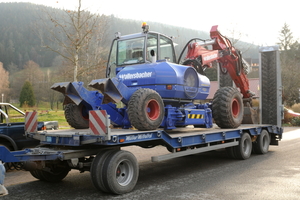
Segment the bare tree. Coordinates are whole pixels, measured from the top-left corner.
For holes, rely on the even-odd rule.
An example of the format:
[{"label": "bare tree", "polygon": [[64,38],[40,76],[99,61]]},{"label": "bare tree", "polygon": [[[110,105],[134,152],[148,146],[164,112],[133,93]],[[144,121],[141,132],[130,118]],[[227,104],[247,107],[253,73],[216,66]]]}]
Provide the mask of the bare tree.
[{"label": "bare tree", "polygon": [[3,67],[3,63],[0,62],[0,94],[2,99],[4,96],[7,97],[9,90],[9,72],[6,71]]},{"label": "bare tree", "polygon": [[237,47],[238,48],[243,52],[246,52],[251,49],[254,45],[253,43],[249,43],[243,42],[248,36],[248,34],[240,31],[238,27],[238,24],[233,25],[232,23],[232,26],[227,29],[227,36],[230,40],[233,46]]},{"label": "bare tree", "polygon": [[103,64],[101,44],[104,29],[102,28],[105,24],[105,17],[101,17],[100,15],[93,14],[82,7],[81,0],[78,0],[78,5],[76,10],[64,10],[64,14],[61,16],[51,13],[46,10],[45,11],[49,20],[53,22],[54,29],[49,30],[49,35],[47,39],[51,41],[50,45],[44,43],[45,39],[41,34],[39,34],[43,46],[55,52],[65,59],[67,64],[73,66],[74,73],[73,74],[73,80],[76,81],[84,76],[91,70],[101,67]]},{"label": "bare tree", "polygon": [[45,77],[43,72],[38,64],[31,60],[27,62],[26,62],[22,70],[17,72],[16,72],[10,76],[10,86],[12,91],[14,92],[10,94],[10,95],[12,99],[18,99],[21,91],[21,89],[25,82],[28,81],[32,84],[33,88],[35,94],[37,94],[37,104],[43,97],[45,93],[46,95],[47,90],[44,86],[44,79]]}]

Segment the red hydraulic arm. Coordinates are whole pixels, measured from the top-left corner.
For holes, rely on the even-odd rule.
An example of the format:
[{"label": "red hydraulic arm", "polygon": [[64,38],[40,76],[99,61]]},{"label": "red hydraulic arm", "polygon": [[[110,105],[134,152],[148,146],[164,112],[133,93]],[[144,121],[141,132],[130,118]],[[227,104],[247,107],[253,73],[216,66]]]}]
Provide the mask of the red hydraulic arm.
[{"label": "red hydraulic arm", "polygon": [[[215,61],[219,62],[223,68],[226,68],[231,77],[235,84],[240,90],[243,95],[243,98],[250,98],[254,95],[249,89],[249,81],[243,69],[243,63],[241,53],[233,47],[229,39],[220,34],[220,33],[217,29],[218,26],[213,26],[210,32],[211,40],[190,43],[188,46],[188,50],[187,54],[185,58],[186,62],[185,64],[194,66],[198,72],[199,64],[203,68],[207,67],[211,67],[211,62]],[[202,46],[212,45],[212,50],[208,50]]]},{"label": "red hydraulic arm", "polygon": [[253,94],[249,89],[249,81],[244,72],[243,68],[242,57],[239,51],[234,48],[231,43],[229,39],[221,35],[219,31],[217,29],[218,26],[213,26],[210,31],[210,35],[212,39],[215,39],[215,43],[212,46],[214,50],[219,50],[223,51],[223,55],[222,57],[218,59],[218,62],[222,64],[222,67],[227,69],[232,79],[238,88],[240,88],[242,95],[243,93],[243,98],[250,98]]}]

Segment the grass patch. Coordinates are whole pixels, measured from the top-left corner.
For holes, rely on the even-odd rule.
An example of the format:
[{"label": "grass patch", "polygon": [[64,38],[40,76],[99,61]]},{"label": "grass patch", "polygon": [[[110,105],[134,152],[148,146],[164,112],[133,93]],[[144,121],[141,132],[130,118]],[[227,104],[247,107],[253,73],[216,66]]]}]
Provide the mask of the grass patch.
[{"label": "grass patch", "polygon": [[[39,107],[29,107],[27,106],[20,108],[18,104],[14,105],[14,106],[18,108],[24,112],[31,112],[36,111],[38,114],[38,121],[58,121],[59,127],[60,128],[70,128],[70,127],[66,120],[64,115],[64,111],[61,104],[60,108],[56,110],[51,110],[50,107],[49,103],[41,102]],[[10,116],[14,118],[14,121],[12,122],[23,122],[26,120],[18,112],[12,109],[11,108],[11,113],[9,113]]]},{"label": "grass patch", "polygon": [[59,127],[62,128],[67,127],[65,128],[70,128],[69,124],[67,123],[64,115],[64,111],[62,110],[58,110],[56,111],[48,111],[47,113],[39,112],[38,115],[38,121],[58,121]]}]

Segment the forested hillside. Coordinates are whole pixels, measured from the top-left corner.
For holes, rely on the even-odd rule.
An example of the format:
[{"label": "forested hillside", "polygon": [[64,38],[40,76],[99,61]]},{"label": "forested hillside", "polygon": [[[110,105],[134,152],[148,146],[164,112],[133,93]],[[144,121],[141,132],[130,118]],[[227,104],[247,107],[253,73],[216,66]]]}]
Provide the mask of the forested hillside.
[{"label": "forested hillside", "polygon": [[[46,48],[45,45],[51,45],[55,49],[60,49],[60,46],[51,40],[52,35],[48,33],[52,31],[57,33],[63,41],[66,36],[58,30],[55,30],[53,21],[49,13],[56,12],[56,18],[64,18],[65,11],[44,6],[27,3],[0,3],[0,60],[3,64],[3,68],[9,72],[9,91],[0,91],[5,93],[5,101],[14,100],[18,100],[21,88],[26,80],[32,82],[37,99],[37,104],[41,101],[53,101],[58,98],[52,92],[49,88],[54,82],[68,81],[72,81],[73,72],[71,64],[56,53]],[[120,19],[113,16],[105,16],[101,15],[101,20],[106,22],[98,26],[102,30],[103,36],[99,40],[100,42],[94,42],[93,47],[94,51],[86,51],[86,54],[93,53],[101,55],[101,66],[99,65],[91,71],[83,73],[79,76],[80,80],[86,82],[96,78],[104,78],[105,64],[112,39],[117,31],[124,35],[141,31],[141,25],[142,21],[124,19]],[[150,30],[166,34],[174,37],[174,42],[177,44],[176,49],[178,55],[186,43],[192,38],[196,38],[209,39],[208,30],[199,31],[180,27],[171,26],[155,22],[147,22],[150,26]],[[244,53],[244,57],[258,58],[258,47],[244,42],[239,42],[238,46]],[[82,67],[88,63],[81,63]],[[196,28],[201,29],[201,27]]]},{"label": "forested hillside", "polygon": [[[4,65],[5,69],[9,70],[9,65],[15,65],[19,69],[21,69],[27,61],[32,60],[39,64],[42,67],[49,67],[51,64],[51,60],[55,57],[55,53],[44,51],[41,47],[41,43],[34,31],[36,20],[43,14],[40,6],[27,3],[1,3],[0,6],[0,60]],[[49,20],[49,25],[51,23]]]}]

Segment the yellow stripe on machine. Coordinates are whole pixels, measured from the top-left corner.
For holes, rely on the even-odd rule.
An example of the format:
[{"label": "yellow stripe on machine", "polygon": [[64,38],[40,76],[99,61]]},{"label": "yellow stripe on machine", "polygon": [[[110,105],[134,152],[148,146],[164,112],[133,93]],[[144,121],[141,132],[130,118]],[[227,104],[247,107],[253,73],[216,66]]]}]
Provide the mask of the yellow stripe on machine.
[{"label": "yellow stripe on machine", "polygon": [[204,117],[204,115],[198,114],[188,114],[188,118],[193,119],[203,119]]}]

